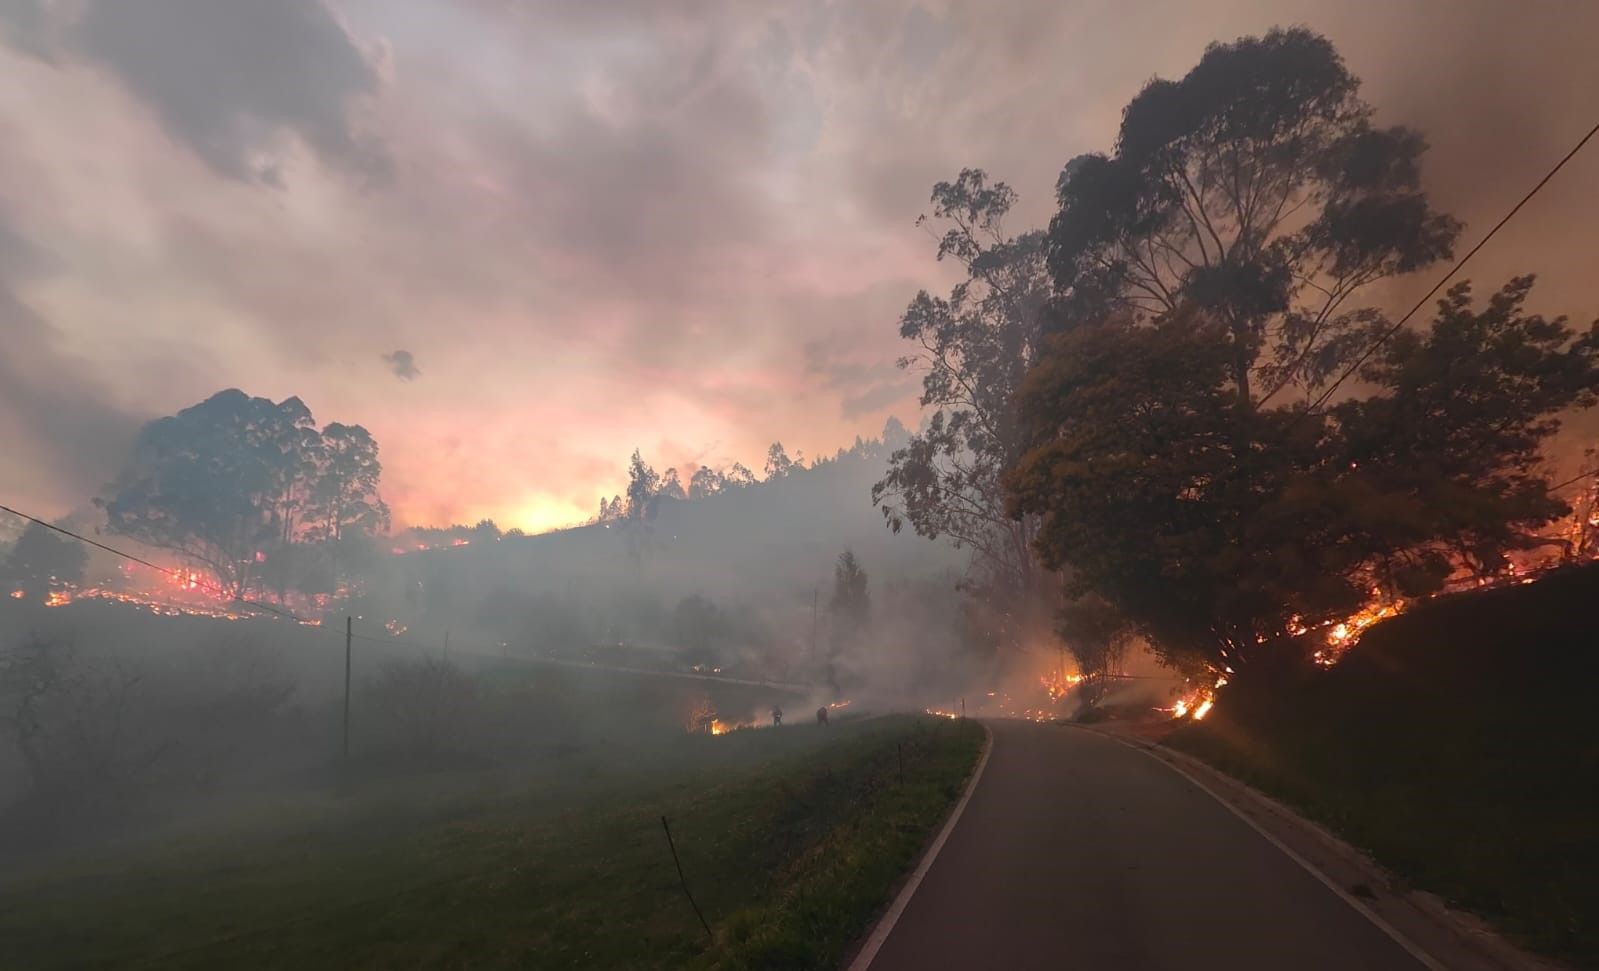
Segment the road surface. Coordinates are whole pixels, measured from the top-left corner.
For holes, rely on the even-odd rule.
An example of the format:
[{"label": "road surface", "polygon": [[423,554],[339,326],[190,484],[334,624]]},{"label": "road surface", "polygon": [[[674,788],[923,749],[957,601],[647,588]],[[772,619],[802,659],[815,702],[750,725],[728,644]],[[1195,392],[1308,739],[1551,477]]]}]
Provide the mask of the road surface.
[{"label": "road surface", "polygon": [[1153,969],[1267,971],[1414,971],[1424,966],[1393,939],[1225,807],[1167,766],[1117,741],[1083,730],[1017,721],[991,722],[994,739],[989,762],[964,811],[869,967],[873,971],[932,971],[936,969]]}]

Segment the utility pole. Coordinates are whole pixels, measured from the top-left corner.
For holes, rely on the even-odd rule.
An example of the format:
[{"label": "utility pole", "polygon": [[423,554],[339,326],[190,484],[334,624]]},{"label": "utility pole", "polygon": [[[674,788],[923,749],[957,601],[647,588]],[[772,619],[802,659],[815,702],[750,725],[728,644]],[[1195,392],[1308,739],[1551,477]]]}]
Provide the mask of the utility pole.
[{"label": "utility pole", "polygon": [[349,753],[350,697],[351,689],[351,664],[353,633],[353,618],[347,615],[343,720],[342,747],[342,761],[347,764]]},{"label": "utility pole", "polygon": [[447,628],[444,635],[443,655],[446,660],[448,659],[449,644],[450,638],[450,630]]}]

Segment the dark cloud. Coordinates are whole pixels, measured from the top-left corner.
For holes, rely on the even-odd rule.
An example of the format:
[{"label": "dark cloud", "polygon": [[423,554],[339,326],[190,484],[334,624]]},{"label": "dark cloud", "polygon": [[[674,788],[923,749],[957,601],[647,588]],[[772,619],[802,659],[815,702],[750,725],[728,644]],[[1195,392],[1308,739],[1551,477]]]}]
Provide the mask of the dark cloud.
[{"label": "dark cloud", "polygon": [[44,0],[0,0],[0,37],[17,50],[48,60],[54,48],[55,19]]},{"label": "dark cloud", "polygon": [[394,376],[405,381],[412,381],[422,373],[415,365],[413,354],[409,350],[400,349],[381,355],[382,359],[389,367]]},{"label": "dark cloud", "polygon": [[724,63],[714,43],[669,47],[621,67],[610,77],[600,105],[584,101],[562,105],[536,129],[514,114],[496,118],[474,133],[523,227],[563,263],[563,275],[579,272],[581,281],[608,295],[624,294],[656,302],[704,291],[729,258],[769,238],[780,214],[767,208],[754,182],[770,161],[771,113],[737,63]]},{"label": "dark cloud", "polygon": [[0,19],[13,46],[44,56],[52,51],[51,34],[63,38],[61,46],[103,65],[155,111],[170,133],[225,176],[281,186],[285,134],[297,136],[322,160],[371,179],[386,178],[391,164],[384,145],[353,119],[362,99],[378,91],[376,69],[320,0],[86,0],[80,20],[64,25],[55,9],[35,0],[0,0]]}]

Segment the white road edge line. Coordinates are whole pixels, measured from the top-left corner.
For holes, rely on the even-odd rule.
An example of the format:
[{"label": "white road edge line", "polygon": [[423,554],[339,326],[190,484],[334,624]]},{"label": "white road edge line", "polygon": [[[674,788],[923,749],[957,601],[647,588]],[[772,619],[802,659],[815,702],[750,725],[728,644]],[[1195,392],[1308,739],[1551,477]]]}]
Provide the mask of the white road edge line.
[{"label": "white road edge line", "polygon": [[1408,938],[1401,932],[1267,830],[1193,775],[1176,764],[1161,758],[1148,748],[1103,732],[1094,733],[1141,752],[1181,776],[1209,796],[1250,827],[1382,931],[1430,971],[1449,971],[1449,969]]},{"label": "white road edge line", "polygon": [[984,772],[994,745],[993,731],[985,724],[979,723],[985,732],[984,747],[964,792],[951,812],[950,816],[915,870],[849,966],[847,971],[866,971],[889,936],[962,815]]}]

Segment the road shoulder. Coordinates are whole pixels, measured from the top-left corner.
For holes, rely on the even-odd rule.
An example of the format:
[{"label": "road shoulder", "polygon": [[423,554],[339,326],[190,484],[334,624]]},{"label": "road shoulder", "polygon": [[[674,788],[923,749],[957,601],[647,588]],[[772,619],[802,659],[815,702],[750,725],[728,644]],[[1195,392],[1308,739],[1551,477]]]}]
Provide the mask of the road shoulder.
[{"label": "road shoulder", "polygon": [[1185,776],[1274,841],[1357,908],[1393,935],[1427,955],[1432,963],[1452,971],[1566,971],[1567,966],[1526,952],[1500,936],[1478,917],[1451,908],[1435,895],[1406,887],[1362,851],[1278,801],[1190,755],[1131,734],[1099,727],[1071,726],[1078,730],[1091,731],[1140,750]]}]

